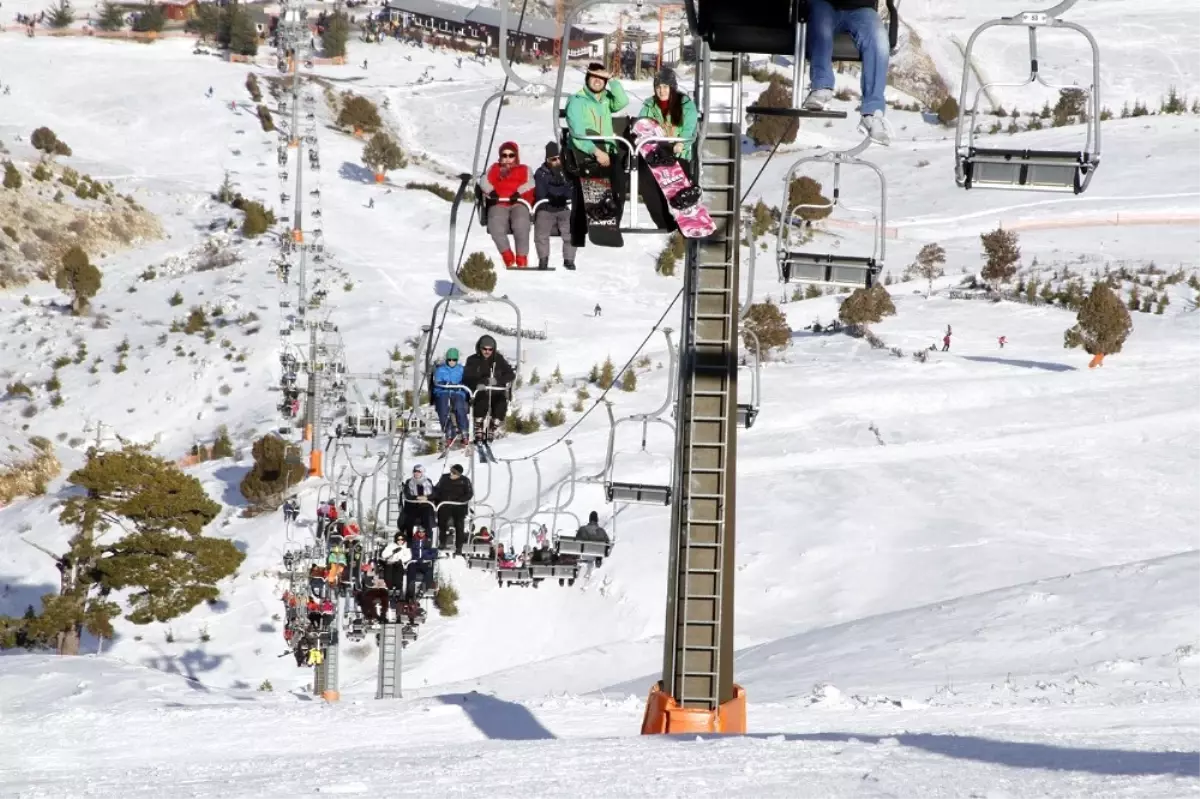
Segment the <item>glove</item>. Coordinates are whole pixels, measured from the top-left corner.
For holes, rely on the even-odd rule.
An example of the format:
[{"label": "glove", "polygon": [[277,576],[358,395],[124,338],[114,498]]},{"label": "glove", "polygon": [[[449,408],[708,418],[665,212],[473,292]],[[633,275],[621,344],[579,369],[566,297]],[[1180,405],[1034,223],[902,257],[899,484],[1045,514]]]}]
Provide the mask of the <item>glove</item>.
[{"label": "glove", "polygon": [[497,385],[496,378],[489,376],[487,379],[487,385],[490,387]]},{"label": "glove", "polygon": [[519,192],[515,192],[508,198],[511,203],[517,203],[521,198]]},{"label": "glove", "polygon": [[498,193],[494,188],[487,194],[487,198],[491,200],[497,200],[499,197]]}]

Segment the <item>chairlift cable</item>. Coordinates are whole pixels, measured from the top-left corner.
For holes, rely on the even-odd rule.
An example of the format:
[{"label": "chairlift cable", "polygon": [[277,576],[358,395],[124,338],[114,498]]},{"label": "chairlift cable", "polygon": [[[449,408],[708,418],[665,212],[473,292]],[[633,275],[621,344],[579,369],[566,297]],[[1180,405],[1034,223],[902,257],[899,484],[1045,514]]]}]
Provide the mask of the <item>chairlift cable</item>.
[{"label": "chairlift cable", "polygon": [[776,142],[764,163],[750,185],[746,190],[739,202],[739,206],[745,203],[750,193],[765,170],[773,156],[782,142],[782,135]]},{"label": "chairlift cable", "polygon": [[646,336],[620,370],[614,371],[614,382],[599,395],[589,408],[556,440],[536,451],[527,455],[516,458],[495,458],[496,461],[509,464],[529,460],[538,456],[558,445],[568,438],[571,434],[600,404],[616,385],[615,377],[622,374],[633,366],[635,360],[646,345],[658,330],[662,323],[683,294],[683,287],[678,292],[659,318],[650,329]]}]

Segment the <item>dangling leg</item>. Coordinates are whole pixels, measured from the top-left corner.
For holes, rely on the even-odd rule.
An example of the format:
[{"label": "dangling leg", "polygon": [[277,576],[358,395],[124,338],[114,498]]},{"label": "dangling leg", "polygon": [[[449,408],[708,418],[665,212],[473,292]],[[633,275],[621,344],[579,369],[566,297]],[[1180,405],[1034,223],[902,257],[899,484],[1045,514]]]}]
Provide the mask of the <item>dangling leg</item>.
[{"label": "dangling leg", "polygon": [[489,208],[487,230],[497,248],[506,267],[512,267],[515,262],[515,257],[509,242],[508,233],[510,226],[510,206],[499,204]]},{"label": "dangling leg", "polygon": [[511,206],[509,215],[515,250],[515,263],[518,268],[524,268],[528,266],[528,258],[531,228],[532,224],[528,207],[522,204],[516,204]]}]

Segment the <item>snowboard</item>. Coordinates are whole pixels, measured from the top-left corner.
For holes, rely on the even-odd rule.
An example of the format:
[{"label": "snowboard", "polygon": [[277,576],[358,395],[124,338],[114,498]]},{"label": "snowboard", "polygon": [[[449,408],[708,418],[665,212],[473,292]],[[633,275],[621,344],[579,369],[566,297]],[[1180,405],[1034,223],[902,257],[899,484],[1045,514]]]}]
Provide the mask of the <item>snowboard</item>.
[{"label": "snowboard", "polygon": [[623,247],[623,237],[619,228],[621,212],[620,206],[612,191],[611,181],[606,177],[581,177],[580,181],[583,194],[589,242],[598,247]]},{"label": "snowboard", "polygon": [[651,141],[643,142],[645,137],[661,137],[667,135],[660,124],[649,118],[639,118],[631,125],[631,131],[635,139],[637,152],[647,164],[666,200],[670,212],[677,224],[682,235],[687,238],[701,238],[714,234],[716,226],[707,209],[700,201],[701,192],[698,186],[694,186],[686,173],[674,156],[671,143]]}]

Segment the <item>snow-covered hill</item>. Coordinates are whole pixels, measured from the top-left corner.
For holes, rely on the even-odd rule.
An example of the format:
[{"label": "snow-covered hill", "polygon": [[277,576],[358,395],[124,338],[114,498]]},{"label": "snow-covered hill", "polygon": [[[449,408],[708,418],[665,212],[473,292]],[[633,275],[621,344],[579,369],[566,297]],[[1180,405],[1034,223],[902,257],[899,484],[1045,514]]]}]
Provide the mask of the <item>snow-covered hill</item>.
[{"label": "snow-covered hill", "polygon": [[[660,666],[668,517],[666,509],[628,507],[611,519],[597,484],[579,484],[572,511],[601,510],[619,545],[585,586],[499,589],[487,578],[452,565],[462,615],[432,620],[405,656],[405,702],[373,703],[374,644],[348,646],[341,676],[345,703],[331,708],[304,701],[310,674],[281,655],[277,569],[290,541],[278,516],[238,517],[244,460],[204,464],[191,470],[228,508],[210,532],[237,541],[248,557],[220,600],[167,625],[121,626],[102,656],[66,661],[35,654],[0,658],[0,714],[12,740],[39,741],[37,750],[0,748],[0,786],[18,795],[295,795],[296,790],[449,795],[1062,795],[1175,796],[1199,792],[1195,717],[1198,636],[1196,495],[1200,495],[1200,324],[1191,293],[1178,285],[1164,314],[1137,314],[1127,347],[1097,371],[1061,340],[1074,315],[1057,307],[951,300],[947,290],[980,265],[978,235],[1002,223],[1020,228],[1024,264],[1154,262],[1168,271],[1200,263],[1200,227],[1161,221],[1200,215],[1197,116],[1152,117],[1104,122],[1106,160],[1083,198],[957,191],[948,132],[911,113],[893,112],[897,143],[869,153],[889,177],[888,270],[896,278],[926,241],[946,246],[948,275],[927,300],[922,282],[891,286],[898,314],[874,329],[902,358],[845,336],[814,336],[802,328],[836,316],[836,296],[786,303],[793,345],[764,367],[761,419],[740,437],[736,673],[750,694],[752,739],[654,742],[635,737],[645,692]],[[1,138],[17,163],[30,163],[29,130],[47,124],[74,148],[69,164],[113,184],[162,218],[168,239],[99,261],[106,281],[94,304],[110,326],[65,317],[49,306],[60,294],[47,283],[0,293],[0,373],[35,387],[35,399],[0,401],[5,439],[49,438],[69,470],[95,435],[150,441],[173,459],[226,424],[240,447],[276,423],[279,298],[270,245],[232,241],[242,260],[222,269],[195,272],[188,257],[232,211],[210,199],[227,170],[241,192],[272,204],[279,193],[273,137],[262,133],[243,85],[249,68],[191,54],[189,42],[142,45],[0,34]],[[353,372],[379,372],[428,318],[446,277],[449,203],[407,182],[441,182],[470,167],[479,103],[501,85],[499,70],[388,42],[368,50],[370,68],[328,68],[333,85],[389,102],[384,117],[416,159],[381,188],[363,179],[360,141],[320,127],[322,229],[338,273],[326,272],[328,318],[337,325]],[[500,274],[498,289],[522,307],[522,325],[547,335],[524,343],[523,376],[561,369],[566,385],[521,389],[520,407],[539,411],[575,401],[575,383],[607,357],[624,364],[679,290],[679,279],[654,275],[659,237],[634,237],[623,251],[582,250],[578,273]],[[43,496],[0,508],[0,613],[20,613],[58,584],[53,562],[20,538],[54,549],[67,535],[54,518],[60,479]],[[1172,84],[1194,96],[1196,80],[1150,63],[1186,48],[1194,19],[1151,31],[1156,45],[1134,49],[1114,0],[1096,0],[1072,12],[1101,38],[1112,92],[1152,99]],[[478,486],[518,518],[550,506],[569,466],[561,445],[540,453],[541,498],[532,460],[475,474]],[[947,58],[986,12],[984,3],[915,3],[906,13],[928,49]],[[517,99],[504,107],[496,142],[514,138],[531,162],[552,135],[550,100]],[[851,130],[808,128],[769,163],[750,198],[779,205],[784,172],[800,149],[851,144]],[[666,393],[665,343],[653,335],[635,394],[611,394],[619,414],[653,409]],[[476,317],[511,325],[502,305],[451,306],[439,347],[473,348]],[[653,437],[645,455],[634,430],[617,443],[629,480],[667,473],[667,440]],[[581,476],[602,470],[608,425],[598,410],[570,433]],[[505,458],[538,452],[564,434],[559,427],[497,445]],[[196,304],[214,320],[212,342],[170,330]],[[760,255],[755,297],[780,297],[770,246]],[[1070,141],[1080,127],[1014,135],[1014,147]],[[76,338],[87,342],[86,359],[58,368],[60,390],[43,390],[56,357],[76,355]],[[819,240],[846,249],[865,244],[861,230],[831,227]],[[870,204],[870,182],[846,172],[843,197]],[[1011,66],[1007,51],[980,50],[985,72]],[[914,359],[952,325],[953,350]],[[1149,25],[1172,6],[1155,1],[1137,19]],[[311,480],[302,495],[309,520],[320,488]],[[466,251],[493,249],[476,227]],[[757,174],[764,154],[747,158],[746,175]]]}]

